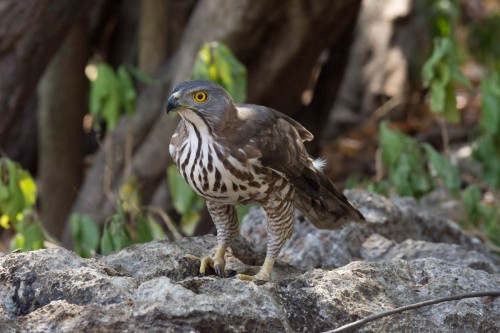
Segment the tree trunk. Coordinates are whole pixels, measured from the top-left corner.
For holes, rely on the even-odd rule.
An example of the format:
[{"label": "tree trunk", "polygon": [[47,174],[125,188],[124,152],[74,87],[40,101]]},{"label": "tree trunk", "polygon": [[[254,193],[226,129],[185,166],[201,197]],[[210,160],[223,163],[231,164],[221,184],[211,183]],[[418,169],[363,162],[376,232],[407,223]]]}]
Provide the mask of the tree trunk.
[{"label": "tree trunk", "polygon": [[60,0],[2,0],[0,7],[0,136],[0,147],[7,152],[12,152],[10,145],[15,143],[25,129],[19,120],[23,117],[24,110],[35,110],[26,107],[39,79],[51,57],[57,50],[73,22],[84,15],[93,5],[96,1]]},{"label": "tree trunk", "polygon": [[299,114],[295,118],[315,135],[316,140],[306,143],[309,153],[316,157],[320,152],[320,143],[322,134],[327,126],[333,103],[336,99],[340,87],[349,61],[350,51],[350,47],[345,47],[353,43],[355,29],[351,28],[356,25],[361,3],[357,2],[357,7],[345,13],[345,18],[344,31],[339,32],[339,37],[334,40],[325,53],[326,59],[321,65],[317,79],[312,89],[312,94],[311,102],[303,107]]},{"label": "tree trunk", "polygon": [[141,11],[139,29],[139,45],[138,60],[139,68],[148,75],[152,75],[156,73],[160,66],[164,64],[166,57],[168,48],[167,39],[167,30],[168,24],[167,13],[169,1],[165,0],[141,0]]},{"label": "tree trunk", "polygon": [[[293,114],[302,108],[301,96],[307,85],[320,53],[326,48],[342,38],[358,9],[360,1],[345,0],[341,1],[317,1],[299,0],[289,1],[285,7],[279,0],[242,1],[222,0],[205,0],[198,3],[186,29],[180,46],[167,67],[166,84],[160,87],[150,87],[139,97],[137,118],[133,120],[135,146],[134,150],[133,167],[140,184],[143,198],[147,203],[154,195],[165,176],[165,167],[171,162],[168,153],[168,144],[178,121],[162,113],[171,82],[180,82],[190,77],[196,55],[202,43],[215,40],[225,42],[248,68],[249,84],[248,101],[268,105],[288,114]],[[96,221],[101,222],[114,211],[114,203],[107,201],[102,189],[104,162],[104,155],[100,152],[86,179],[80,195],[72,211],[89,213]],[[123,159],[112,162],[113,185],[116,190],[123,181]],[[123,149],[126,123],[124,119],[113,134],[113,141],[118,149]],[[65,237],[66,244],[71,240]]]},{"label": "tree trunk", "polygon": [[405,117],[412,108],[409,97],[415,91],[421,89],[421,83],[415,78],[420,76],[415,74],[420,72],[427,53],[426,45],[431,45],[425,24],[423,10],[424,2],[416,0],[368,0],[363,1],[349,63],[346,70],[345,79],[342,83],[339,93],[339,97],[334,106],[329,123],[329,133],[325,133],[325,138],[329,139],[338,136],[342,129],[351,128],[359,124],[359,120],[369,118],[376,109],[385,116],[390,111],[392,116],[398,112],[400,117]]},{"label": "tree trunk", "polygon": [[41,208],[41,219],[47,231],[53,236],[57,238],[61,236],[69,212],[79,190],[82,174],[83,144],[83,118],[87,110],[88,81],[85,75],[85,69],[90,53],[87,25],[83,21],[74,26],[66,38],[62,46],[52,59],[39,85],[39,144],[39,178],[41,186],[40,196]]}]

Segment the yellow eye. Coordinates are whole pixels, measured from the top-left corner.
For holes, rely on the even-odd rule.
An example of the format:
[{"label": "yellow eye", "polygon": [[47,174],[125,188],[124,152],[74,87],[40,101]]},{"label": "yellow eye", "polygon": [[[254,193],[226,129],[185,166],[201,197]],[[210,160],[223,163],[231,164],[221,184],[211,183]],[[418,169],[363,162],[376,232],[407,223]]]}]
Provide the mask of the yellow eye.
[{"label": "yellow eye", "polygon": [[206,92],[204,91],[196,91],[195,93],[194,91],[193,98],[194,100],[199,103],[203,103],[206,102],[207,98],[208,97]]}]

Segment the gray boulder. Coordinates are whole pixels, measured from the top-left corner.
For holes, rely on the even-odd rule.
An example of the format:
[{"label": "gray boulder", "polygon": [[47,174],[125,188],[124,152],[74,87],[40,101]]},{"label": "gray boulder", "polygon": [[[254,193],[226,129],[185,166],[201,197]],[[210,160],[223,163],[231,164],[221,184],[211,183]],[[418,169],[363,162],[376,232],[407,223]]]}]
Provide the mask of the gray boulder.
[{"label": "gray boulder", "polygon": [[[497,260],[479,241],[464,234],[450,221],[432,216],[418,209],[414,201],[405,199],[388,200],[379,196],[357,191],[348,193],[352,199],[361,202],[360,208],[370,221],[364,225],[350,225],[339,231],[318,231],[298,216],[295,234],[276,265],[271,281],[266,283],[251,283],[228,278],[198,276],[199,257],[209,255],[216,242],[214,235],[181,239],[175,242],[159,241],[135,245],[111,255],[90,259],[83,259],[62,247],[25,253],[10,254],[0,257],[0,332],[321,332],[332,329],[377,312],[433,298],[474,291],[500,290],[500,278]],[[383,318],[360,328],[359,332],[500,332],[500,299],[482,297],[443,303]],[[265,228],[260,210],[254,209],[245,220],[241,229],[246,238],[239,238],[228,252],[227,272],[231,276],[236,272],[255,273],[262,262]]]},{"label": "gray boulder", "polygon": [[[466,235],[456,223],[441,216],[436,216],[421,208],[413,198],[403,198],[397,197],[390,200],[382,196],[372,193],[351,190],[345,192],[351,201],[355,202],[368,221],[362,224],[352,222],[341,229],[333,231],[317,229],[297,212],[294,233],[289,242],[284,246],[279,258],[297,267],[304,268],[335,268],[343,266],[355,260],[362,259],[360,251],[363,243],[370,235],[377,234],[398,243],[408,240],[419,240],[432,243],[439,243],[456,244],[465,251],[475,251],[483,255],[498,266],[500,262],[498,257],[491,254],[485,245],[477,238]],[[255,251],[264,251],[266,246],[266,222],[265,215],[260,207],[254,207],[244,218],[241,228],[241,234],[248,240]]]}]

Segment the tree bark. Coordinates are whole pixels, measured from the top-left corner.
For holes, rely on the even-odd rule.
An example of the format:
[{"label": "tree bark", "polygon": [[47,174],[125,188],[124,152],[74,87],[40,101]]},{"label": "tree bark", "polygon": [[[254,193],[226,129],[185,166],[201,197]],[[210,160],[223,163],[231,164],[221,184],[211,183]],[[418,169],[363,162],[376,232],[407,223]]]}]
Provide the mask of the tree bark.
[{"label": "tree bark", "polygon": [[9,151],[9,143],[14,141],[21,135],[22,130],[19,120],[23,117],[23,113],[41,75],[51,57],[57,50],[73,22],[84,15],[93,5],[96,1],[60,0],[3,0],[0,4],[0,131],[0,146],[4,151]]},{"label": "tree bark", "polygon": [[141,11],[139,29],[139,46],[138,59],[139,69],[149,75],[153,75],[165,63],[168,48],[167,39],[168,20],[167,18],[169,1],[165,0],[141,0]]},{"label": "tree bark", "polygon": [[400,117],[405,118],[412,108],[417,110],[420,105],[410,102],[409,95],[421,89],[420,75],[414,75],[420,72],[428,50],[425,45],[431,45],[425,24],[423,10],[424,2],[416,0],[365,0],[362,5],[356,30],[355,40],[353,44],[349,63],[346,70],[345,79],[340,87],[339,96],[331,113],[332,117],[329,122],[329,132],[324,136],[328,139],[338,136],[342,129],[351,128],[357,125],[361,119],[370,117],[376,109],[386,114],[391,110],[391,117],[398,113]]},{"label": "tree bark", "polygon": [[74,26],[66,38],[62,46],[52,59],[43,76],[39,86],[39,152],[39,168],[41,215],[41,219],[46,229],[52,236],[59,238],[64,228],[66,219],[79,190],[82,176],[83,142],[83,118],[87,110],[88,81],[84,73],[90,54],[88,31],[84,21]]},{"label": "tree bark", "polygon": [[339,33],[339,37],[333,40],[332,43],[325,52],[326,59],[321,65],[317,79],[312,89],[313,95],[310,103],[304,106],[300,112],[295,118],[315,135],[316,140],[306,143],[309,153],[316,157],[320,152],[320,139],[324,130],[327,126],[330,113],[344,77],[345,72],[349,62],[350,51],[350,47],[345,47],[353,44],[355,30],[353,28],[356,24],[361,4],[359,1],[356,8],[353,6],[350,11],[345,12],[345,18],[344,30]]},{"label": "tree bark", "polygon": [[[289,1],[285,7],[279,0],[242,1],[222,0],[205,0],[198,3],[186,29],[180,46],[166,68],[166,82],[163,86],[147,88],[139,99],[137,116],[133,121],[135,145],[133,163],[134,172],[139,180],[143,199],[147,202],[153,197],[165,175],[165,167],[171,162],[168,153],[168,144],[178,121],[163,114],[164,102],[172,82],[176,83],[190,78],[196,55],[202,43],[215,40],[225,42],[247,67],[249,75],[248,101],[270,106],[288,114],[293,114],[302,108],[301,95],[308,83],[313,69],[322,50],[340,39],[352,22],[352,15],[345,15],[357,11],[360,1],[345,0],[341,1],[317,1],[299,0]],[[80,195],[72,211],[89,213],[97,221],[102,221],[113,212],[114,204],[106,200],[102,190],[104,161],[101,151],[86,179]],[[116,190],[123,180],[123,160],[115,160],[111,166],[113,171],[113,185]],[[113,140],[119,149],[123,149],[124,133],[127,124],[124,120],[113,134]]]}]

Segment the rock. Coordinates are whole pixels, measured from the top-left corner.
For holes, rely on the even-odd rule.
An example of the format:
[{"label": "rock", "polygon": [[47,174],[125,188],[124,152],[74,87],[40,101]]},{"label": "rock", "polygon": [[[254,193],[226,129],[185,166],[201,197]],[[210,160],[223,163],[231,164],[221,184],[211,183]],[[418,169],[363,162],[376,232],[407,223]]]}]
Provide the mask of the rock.
[{"label": "rock", "polygon": [[489,257],[477,251],[472,250],[468,251],[456,244],[438,243],[433,243],[409,239],[399,244],[384,237],[377,234],[373,234],[365,240],[361,248],[360,254],[363,259],[369,261],[377,261],[391,259],[401,259],[408,260],[422,258],[435,258],[458,264],[475,269],[483,270],[489,273],[498,273],[499,269]]},{"label": "rock", "polygon": [[421,197],[419,201],[419,205],[421,209],[434,215],[450,219],[451,220],[457,221],[461,219],[466,216],[467,212],[464,206],[463,202],[446,189],[442,188],[439,188]]},{"label": "rock", "polygon": [[[388,200],[382,197],[362,192],[349,192],[350,197],[362,203],[361,209],[370,222],[362,226],[354,224],[338,231],[318,231],[298,216],[296,234],[276,265],[270,283],[256,283],[212,276],[198,277],[199,258],[210,254],[216,243],[215,236],[186,238],[175,242],[159,241],[135,245],[111,255],[90,259],[83,259],[62,247],[25,253],[8,254],[0,258],[0,332],[320,332],[332,329],[380,311],[438,297],[473,291],[500,290],[500,278],[498,266],[494,258],[481,243],[464,234],[449,221],[435,218],[418,209],[414,201],[403,199]],[[362,327],[359,332],[451,332],[500,332],[500,299],[472,298],[427,307],[384,318]],[[235,241],[227,256],[227,273],[256,273],[262,261],[262,249],[265,223],[255,220],[262,213],[254,209],[244,222],[243,232],[250,241],[241,238]],[[444,239],[438,243],[438,234]]]},{"label": "rock", "polygon": [[71,303],[82,305],[90,303],[107,304],[119,303],[131,297],[132,293],[138,286],[137,282],[130,277],[120,276],[110,268],[101,264],[94,259],[84,260],[74,253],[61,248],[54,248],[46,250],[6,255],[0,259],[1,266],[0,273],[0,299],[5,310],[12,315],[23,316],[48,304],[52,301],[64,299]]},{"label": "rock", "polygon": [[100,332],[98,333],[129,332],[176,333],[185,333],[196,332],[196,330],[188,325],[174,323],[169,320],[157,315],[151,316],[134,316],[131,303],[106,306],[94,303],[88,304],[84,306],[69,303],[65,300],[54,301],[40,309],[18,319],[17,324],[23,329],[16,331],[41,333],[50,332]]},{"label": "rock", "polygon": [[[259,332],[291,331],[274,285],[262,285],[235,280],[210,277],[197,277],[198,261],[185,258],[186,253],[202,256],[207,255],[215,244],[215,236],[206,236],[186,239],[176,242],[159,241],[135,245],[120,252],[97,260],[80,258],[75,254],[62,248],[7,255],[0,259],[0,287],[1,313],[6,321],[4,327],[21,327],[25,330],[38,332],[76,330],[86,331],[85,327],[107,332],[123,331],[128,328],[134,332],[166,331],[177,332],[202,331]],[[230,268],[243,268],[244,263],[231,256],[228,261]],[[286,265],[278,265],[277,270],[301,272]],[[285,276],[295,276],[289,272]]]},{"label": "rock", "polygon": [[[300,268],[333,268],[340,267],[361,258],[360,250],[365,239],[373,234],[378,234],[396,242],[402,242],[408,239],[419,240],[435,243],[444,243],[457,244],[465,250],[471,250],[481,253],[496,265],[500,264],[499,258],[491,254],[487,248],[479,239],[466,235],[454,222],[442,217],[433,215],[422,209],[413,198],[401,198],[397,197],[390,200],[380,195],[363,191],[352,191],[344,191],[351,201],[362,204],[358,207],[368,221],[363,224],[353,222],[338,230],[323,230],[317,229],[301,217],[300,213],[296,214],[295,229],[290,241],[285,245],[278,258]],[[241,228],[241,233],[256,251],[264,251],[266,244],[266,216],[260,207],[254,207],[244,219]]]},{"label": "rock", "polygon": [[[385,260],[374,263],[354,262],[341,268],[330,271],[315,268],[296,278],[279,282],[280,296],[293,330],[297,332],[323,332],[362,318],[374,313],[438,297],[473,291],[500,289],[500,277],[436,259],[427,258],[408,261],[402,260]],[[381,319],[361,327],[360,332],[498,332],[500,328],[498,317],[500,309],[500,298],[489,300],[478,298],[473,298],[426,307]],[[422,276],[427,278],[422,283]]]}]

